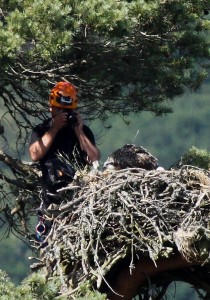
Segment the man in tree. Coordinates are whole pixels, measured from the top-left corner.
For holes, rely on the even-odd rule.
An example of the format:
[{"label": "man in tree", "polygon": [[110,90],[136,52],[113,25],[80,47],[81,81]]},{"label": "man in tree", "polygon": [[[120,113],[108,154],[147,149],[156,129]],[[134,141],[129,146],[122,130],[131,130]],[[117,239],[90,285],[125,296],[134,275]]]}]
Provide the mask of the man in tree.
[{"label": "man in tree", "polygon": [[[85,124],[84,126],[81,116],[77,110],[76,111],[78,101],[77,94],[77,89],[71,83],[65,82],[58,82],[50,92],[49,101],[49,107],[52,117],[46,120],[41,124],[35,127],[32,133],[29,149],[30,156],[33,161],[40,162],[43,180],[43,184],[47,191],[51,193],[56,193],[56,190],[66,185],[73,177],[77,168],[81,169],[86,165],[88,165],[99,159],[100,155],[99,151],[95,144],[94,136],[91,130]],[[52,202],[57,202],[59,201],[48,196],[45,203],[48,205]],[[64,162],[67,158],[68,163]]]}]

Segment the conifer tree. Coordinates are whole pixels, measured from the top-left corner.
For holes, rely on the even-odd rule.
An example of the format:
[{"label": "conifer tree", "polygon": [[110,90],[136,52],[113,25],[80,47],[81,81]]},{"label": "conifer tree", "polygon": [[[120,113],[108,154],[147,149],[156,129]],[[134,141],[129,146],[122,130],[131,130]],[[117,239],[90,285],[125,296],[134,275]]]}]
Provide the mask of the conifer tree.
[{"label": "conifer tree", "polygon": [[15,120],[19,127],[30,126],[32,116],[43,118],[47,104],[48,92],[55,82],[61,80],[68,80],[72,82],[80,89],[80,108],[88,114],[89,118],[105,118],[112,113],[124,115],[131,112],[151,111],[158,115],[171,111],[167,106],[167,102],[184,93],[187,89],[196,90],[207,76],[206,61],[209,56],[209,47],[206,33],[210,26],[208,14],[208,0],[144,1],[137,0],[129,1],[102,0],[64,1],[55,0],[37,1],[28,0],[22,1],[7,0],[1,4],[0,40],[1,44],[0,54],[1,88],[0,101]]}]

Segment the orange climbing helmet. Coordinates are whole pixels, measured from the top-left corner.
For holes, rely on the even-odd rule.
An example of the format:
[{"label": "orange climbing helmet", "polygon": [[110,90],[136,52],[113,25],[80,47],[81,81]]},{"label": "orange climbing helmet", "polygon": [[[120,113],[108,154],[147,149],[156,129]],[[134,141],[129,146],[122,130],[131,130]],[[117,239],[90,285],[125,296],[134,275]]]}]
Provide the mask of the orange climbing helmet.
[{"label": "orange climbing helmet", "polygon": [[49,102],[50,106],[51,106],[68,109],[73,109],[77,108],[78,100],[77,95],[77,91],[76,87],[72,84],[68,82],[58,82],[53,88],[50,93],[49,98]]}]

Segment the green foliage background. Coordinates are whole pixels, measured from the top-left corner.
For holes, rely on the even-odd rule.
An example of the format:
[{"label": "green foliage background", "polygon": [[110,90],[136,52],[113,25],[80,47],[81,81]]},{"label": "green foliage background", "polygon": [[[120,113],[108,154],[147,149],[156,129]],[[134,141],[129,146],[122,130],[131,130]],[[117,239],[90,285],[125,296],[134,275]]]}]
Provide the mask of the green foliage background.
[{"label": "green foliage background", "polygon": [[[160,165],[168,168],[183,156],[187,150],[193,146],[210,151],[210,145],[209,136],[210,126],[209,122],[210,118],[210,80],[207,80],[203,87],[195,93],[188,93],[184,96],[176,100],[172,105],[174,113],[166,115],[161,117],[157,117],[148,112],[143,112],[137,116],[131,115],[125,121],[118,117],[114,117],[108,120],[106,124],[110,129],[102,133],[97,121],[94,123],[92,127],[97,136],[98,146],[100,147],[102,154],[102,163],[111,152],[127,143],[133,143],[144,147],[158,158]],[[129,122],[128,126],[125,122]]]},{"label": "green foliage background", "polygon": [[0,248],[0,269],[3,269],[9,276],[14,284],[19,284],[30,272],[29,268],[30,264],[29,258],[27,257],[32,256],[32,252],[24,242],[18,239],[17,239],[11,232],[8,238],[5,237],[4,232],[4,228],[0,230],[0,235],[2,238],[0,242],[1,247]]}]

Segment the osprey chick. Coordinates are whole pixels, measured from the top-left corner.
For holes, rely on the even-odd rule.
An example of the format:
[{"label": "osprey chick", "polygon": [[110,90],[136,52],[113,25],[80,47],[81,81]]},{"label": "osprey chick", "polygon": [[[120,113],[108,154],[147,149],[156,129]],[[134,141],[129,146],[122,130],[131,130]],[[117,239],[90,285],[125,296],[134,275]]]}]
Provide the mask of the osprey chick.
[{"label": "osprey chick", "polygon": [[105,162],[104,164],[104,168],[107,169],[114,170],[118,170],[128,168],[140,168],[148,170],[154,170],[158,168],[158,163],[156,158],[150,154],[147,150],[142,147],[131,144],[126,144],[121,148],[114,151],[108,158]]}]

